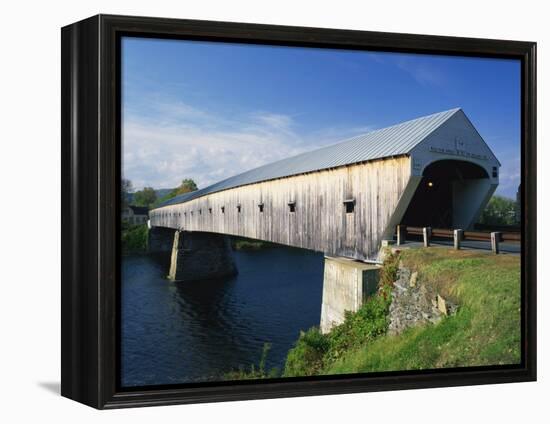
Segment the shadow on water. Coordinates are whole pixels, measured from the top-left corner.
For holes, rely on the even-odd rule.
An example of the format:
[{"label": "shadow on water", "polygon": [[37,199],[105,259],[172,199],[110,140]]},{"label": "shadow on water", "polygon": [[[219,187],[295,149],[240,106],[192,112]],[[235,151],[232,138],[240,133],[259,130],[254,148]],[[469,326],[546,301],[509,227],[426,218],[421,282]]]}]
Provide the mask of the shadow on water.
[{"label": "shadow on water", "polygon": [[272,343],[266,366],[282,368],[287,353],[299,335],[299,331],[318,324],[320,318],[323,265],[323,255],[299,249],[276,248],[253,251],[233,251],[239,274],[225,279],[197,281],[190,283],[171,282],[165,279],[167,267],[166,261],[146,255],[124,257],[122,267],[122,382],[124,386],[166,384],[196,381],[219,380],[228,371],[258,363],[264,342]]}]

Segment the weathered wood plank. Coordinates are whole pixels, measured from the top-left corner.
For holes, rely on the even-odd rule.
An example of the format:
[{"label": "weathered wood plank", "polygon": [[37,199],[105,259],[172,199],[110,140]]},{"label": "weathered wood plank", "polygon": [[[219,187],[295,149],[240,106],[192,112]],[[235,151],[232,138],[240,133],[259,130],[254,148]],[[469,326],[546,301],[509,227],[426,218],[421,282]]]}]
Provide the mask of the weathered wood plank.
[{"label": "weathered wood plank", "polygon": [[[328,255],[344,256],[359,259],[374,259],[378,253],[382,235],[410,178],[411,166],[409,157],[404,156],[331,169],[234,188],[204,196],[185,203],[167,206],[151,211],[151,225],[156,226],[174,228],[190,231],[206,231],[246,237],[324,252]],[[345,199],[355,199],[354,213],[346,214]],[[290,211],[289,202],[295,202],[295,212]],[[257,206],[263,202],[263,213]]]}]

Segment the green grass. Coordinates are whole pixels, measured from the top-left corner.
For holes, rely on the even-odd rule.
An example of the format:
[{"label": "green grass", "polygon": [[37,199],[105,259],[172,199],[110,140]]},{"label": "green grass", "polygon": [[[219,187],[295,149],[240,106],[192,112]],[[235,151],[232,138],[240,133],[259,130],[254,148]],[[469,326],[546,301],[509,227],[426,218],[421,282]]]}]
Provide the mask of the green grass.
[{"label": "green grass", "polygon": [[293,349],[288,352],[283,377],[307,376],[319,374],[323,374],[327,365],[333,363],[343,357],[349,352],[360,348],[382,336],[386,333],[389,324],[388,311],[391,301],[391,283],[396,280],[397,274],[398,257],[394,255],[389,255],[380,274],[379,287],[377,293],[373,296],[355,313],[346,312],[345,322],[336,327],[328,334],[321,334],[318,328],[314,327],[301,334]]},{"label": "green grass", "polygon": [[436,325],[429,325],[410,329],[397,336],[385,335],[355,349],[350,349],[335,361],[325,361],[324,366],[318,370],[317,374],[329,374],[405,370],[490,365],[513,364],[520,362],[520,258],[515,256],[459,251],[433,248],[402,251],[401,258],[405,266],[419,271],[419,277],[432,293],[439,293],[459,303],[459,309],[455,315],[445,318]]},{"label": "green grass", "polygon": [[[345,322],[324,336],[316,326],[302,333],[293,348],[289,351],[282,376],[286,377],[442,368],[471,366],[515,364],[520,362],[520,257],[507,255],[494,255],[484,252],[456,251],[445,248],[432,247],[425,249],[403,250],[400,255],[389,255],[381,271],[378,293],[373,296],[355,313],[347,313]],[[409,329],[397,336],[387,335],[389,321],[388,314],[391,297],[392,282],[396,280],[398,265],[400,261],[408,268],[419,273],[418,284],[423,284],[432,296],[439,294],[459,305],[457,313],[444,318],[436,325],[429,324]],[[228,380],[267,378],[281,376],[276,370],[265,371],[265,358],[270,348],[266,344],[259,365],[226,374]]]}]

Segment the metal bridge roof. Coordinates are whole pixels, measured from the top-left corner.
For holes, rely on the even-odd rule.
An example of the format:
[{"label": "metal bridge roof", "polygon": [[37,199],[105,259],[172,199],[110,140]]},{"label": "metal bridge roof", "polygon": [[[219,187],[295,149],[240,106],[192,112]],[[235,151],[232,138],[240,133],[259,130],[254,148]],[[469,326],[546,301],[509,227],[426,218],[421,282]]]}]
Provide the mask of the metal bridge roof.
[{"label": "metal bridge roof", "polygon": [[177,196],[162,203],[159,207],[185,202],[208,194],[253,183],[336,167],[393,156],[407,154],[430,134],[461,109],[457,108],[422,117],[395,125],[380,129],[348,139],[339,143],[271,163],[231,177],[199,190]]}]

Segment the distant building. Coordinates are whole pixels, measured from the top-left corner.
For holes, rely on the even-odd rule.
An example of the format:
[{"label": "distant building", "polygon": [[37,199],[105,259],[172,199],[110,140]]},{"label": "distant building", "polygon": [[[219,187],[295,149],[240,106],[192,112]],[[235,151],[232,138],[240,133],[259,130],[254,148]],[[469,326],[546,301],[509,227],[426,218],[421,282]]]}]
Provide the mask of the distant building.
[{"label": "distant building", "polygon": [[149,218],[148,213],[148,208],[146,207],[136,206],[130,205],[123,209],[122,214],[122,219],[127,222],[131,224],[146,224]]}]

